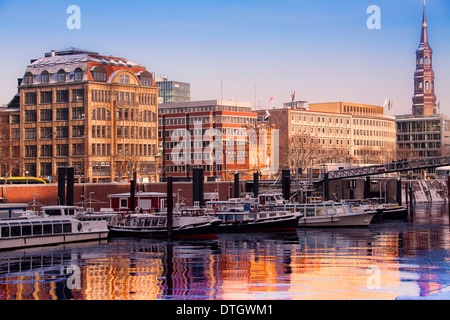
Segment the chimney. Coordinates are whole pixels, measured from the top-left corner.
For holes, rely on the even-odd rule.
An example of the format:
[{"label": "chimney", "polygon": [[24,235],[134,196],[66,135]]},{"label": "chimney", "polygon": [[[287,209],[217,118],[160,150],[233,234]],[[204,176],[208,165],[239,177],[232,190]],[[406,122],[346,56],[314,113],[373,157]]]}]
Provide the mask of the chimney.
[{"label": "chimney", "polygon": [[51,57],[55,57],[56,55],[55,50],[51,50]]}]

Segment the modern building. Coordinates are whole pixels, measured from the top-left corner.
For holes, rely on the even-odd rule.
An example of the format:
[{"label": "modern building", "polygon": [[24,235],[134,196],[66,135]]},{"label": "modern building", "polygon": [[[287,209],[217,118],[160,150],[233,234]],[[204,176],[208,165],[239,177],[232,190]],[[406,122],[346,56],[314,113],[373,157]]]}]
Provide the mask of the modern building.
[{"label": "modern building", "polygon": [[311,168],[327,163],[353,163],[364,164],[390,162],[395,155],[396,130],[395,125],[395,117],[384,115],[383,108],[370,105],[341,102],[314,104],[308,104],[304,101],[296,101],[284,104],[284,108],[271,109],[258,111],[261,120],[275,126],[279,131],[280,150],[279,155],[280,169]]},{"label": "modern building", "polygon": [[[429,44],[428,29],[425,6],[424,5],[420,43],[416,53],[416,70],[414,76],[414,91],[412,109],[412,114],[408,115],[400,115],[396,117],[397,125],[397,157],[400,159],[413,159],[417,158],[445,156],[450,155],[450,118],[440,114],[440,106],[436,104],[435,85],[435,78],[433,68],[433,60],[432,56],[433,52]],[[427,172],[432,173],[435,171],[431,169]]]},{"label": "modern building", "polygon": [[76,181],[99,182],[120,181],[124,178],[129,178],[134,170],[141,177],[154,177],[156,172],[155,157],[157,150],[157,102],[158,90],[151,73],[143,66],[124,58],[101,55],[97,53],[74,48],[48,52],[44,57],[32,60],[25,70],[24,77],[19,80],[18,93],[3,112],[9,124],[10,144],[10,153],[12,157],[19,160],[9,170],[10,175],[26,175],[56,179],[58,166],[74,166]]},{"label": "modern building", "polygon": [[388,115],[384,114],[384,108],[380,106],[346,102],[333,102],[331,103],[323,103],[309,104],[309,109],[313,111],[331,112],[335,112],[339,114],[350,114],[352,118],[351,121],[352,139],[350,148],[352,159],[352,163],[364,164],[385,163],[390,162],[395,159],[396,145],[396,127],[395,116]]},{"label": "modern building", "polygon": [[252,110],[252,103],[216,100],[194,101],[182,103],[168,103],[159,105],[159,140],[162,145],[163,158],[161,172],[162,177],[172,176],[179,178],[185,178],[192,177],[192,169],[195,167],[204,169],[204,175],[211,180],[231,181],[234,173],[239,172],[241,177],[252,179],[254,171],[263,171],[262,174],[274,174],[267,169],[272,165],[271,159],[272,155],[271,143],[272,129],[257,123],[257,113]]},{"label": "modern building", "polygon": [[176,81],[169,80],[166,78],[157,78],[156,81],[156,85],[160,88],[158,102],[159,104],[166,103],[171,103],[190,102],[190,84],[188,83]]}]

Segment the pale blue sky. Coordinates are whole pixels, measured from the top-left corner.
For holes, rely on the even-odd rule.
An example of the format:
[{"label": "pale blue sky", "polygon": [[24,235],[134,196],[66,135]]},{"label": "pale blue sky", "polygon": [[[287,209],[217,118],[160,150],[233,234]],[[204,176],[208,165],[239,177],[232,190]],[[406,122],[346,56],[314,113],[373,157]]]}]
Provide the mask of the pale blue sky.
[{"label": "pale blue sky", "polygon": [[[84,0],[34,1],[0,1],[0,35],[2,46],[0,57],[3,62],[3,71],[0,77],[0,104],[7,103],[16,91],[17,78],[22,76],[30,59],[43,56],[44,52],[72,46],[99,52],[103,54],[121,56],[146,66],[148,70],[175,80],[191,82],[191,100],[220,99],[220,83],[223,79],[223,99],[232,98],[252,102],[254,85],[256,84],[256,104],[267,105],[272,94],[277,107],[290,100],[290,91],[296,88],[296,98],[313,102],[344,101],[382,105],[386,97],[394,100],[394,114],[410,113],[415,57],[415,51],[419,44],[423,1],[419,0],[292,0],[270,1],[263,0],[169,1],[88,1]],[[427,10],[430,44],[434,51],[434,67],[436,75],[436,92],[443,113],[450,115],[450,21],[450,0],[427,0]],[[66,27],[67,7],[74,4],[81,8],[81,30],[70,30]],[[365,24],[370,15],[365,12],[370,5],[378,5],[381,9],[381,30],[369,30]]]}]

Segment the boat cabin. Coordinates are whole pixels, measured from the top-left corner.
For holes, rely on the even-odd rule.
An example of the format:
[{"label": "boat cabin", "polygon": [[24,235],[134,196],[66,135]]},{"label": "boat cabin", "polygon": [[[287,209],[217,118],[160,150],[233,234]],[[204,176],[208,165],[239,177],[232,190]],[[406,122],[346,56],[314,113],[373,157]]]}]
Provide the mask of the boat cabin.
[{"label": "boat cabin", "polygon": [[19,216],[25,212],[27,210],[28,204],[24,203],[0,203],[0,219],[10,218],[14,218]]},{"label": "boat cabin", "polygon": [[58,205],[56,206],[45,206],[41,208],[41,210],[44,215],[52,217],[57,216],[75,217],[83,212],[83,208],[82,208],[75,206],[66,206]]},{"label": "boat cabin", "polygon": [[266,194],[262,194],[258,195],[258,203],[261,205],[280,205],[285,203],[285,200],[282,194],[280,193],[264,193]]}]

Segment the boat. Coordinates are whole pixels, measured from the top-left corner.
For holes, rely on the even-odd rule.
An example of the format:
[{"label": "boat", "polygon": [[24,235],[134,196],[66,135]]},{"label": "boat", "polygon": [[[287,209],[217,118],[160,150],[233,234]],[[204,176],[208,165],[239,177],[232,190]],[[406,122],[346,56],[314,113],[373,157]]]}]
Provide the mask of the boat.
[{"label": "boat", "polygon": [[[120,214],[116,222],[110,224],[110,230],[112,235],[121,236],[127,236],[161,238],[168,236],[167,211],[163,212],[147,213],[129,213]],[[178,211],[173,212],[173,223],[172,227],[173,237],[178,239],[189,238],[215,238],[217,233],[217,226],[221,223],[219,219],[210,216],[206,214],[204,209],[197,207],[191,208],[184,208]]]},{"label": "boat", "polygon": [[346,202],[328,201],[324,201],[319,197],[308,198],[306,203],[290,203],[284,199],[280,193],[265,193],[258,196],[258,205],[263,205],[291,211],[295,212],[301,216],[298,223],[298,227],[361,227],[368,226],[377,212],[372,207],[362,208],[351,208]]},{"label": "boat", "polygon": [[40,213],[32,211],[26,211],[18,217],[4,219],[0,219],[0,250],[6,250],[39,246],[52,245],[94,240],[104,239],[108,237],[109,231],[105,220],[99,218],[91,219],[77,219],[78,213],[82,208],[71,206],[43,206]]},{"label": "boat", "polygon": [[396,203],[387,203],[383,204],[379,204],[375,206],[375,209],[380,216],[384,219],[404,219],[408,217],[408,206],[406,205],[400,205]]},{"label": "boat", "polygon": [[325,201],[323,202],[288,205],[286,206],[294,206],[294,210],[303,216],[299,219],[299,227],[364,227],[369,225],[376,213],[376,211],[370,208],[353,210],[348,204],[334,201]]},{"label": "boat", "polygon": [[208,201],[204,204],[209,215],[219,218],[221,222],[218,227],[218,233],[225,233],[248,232],[269,232],[292,231],[296,230],[300,216],[297,212],[292,212],[288,210],[281,210],[274,206],[259,206],[252,203],[247,203],[244,201],[237,201],[235,199],[228,201]]}]

